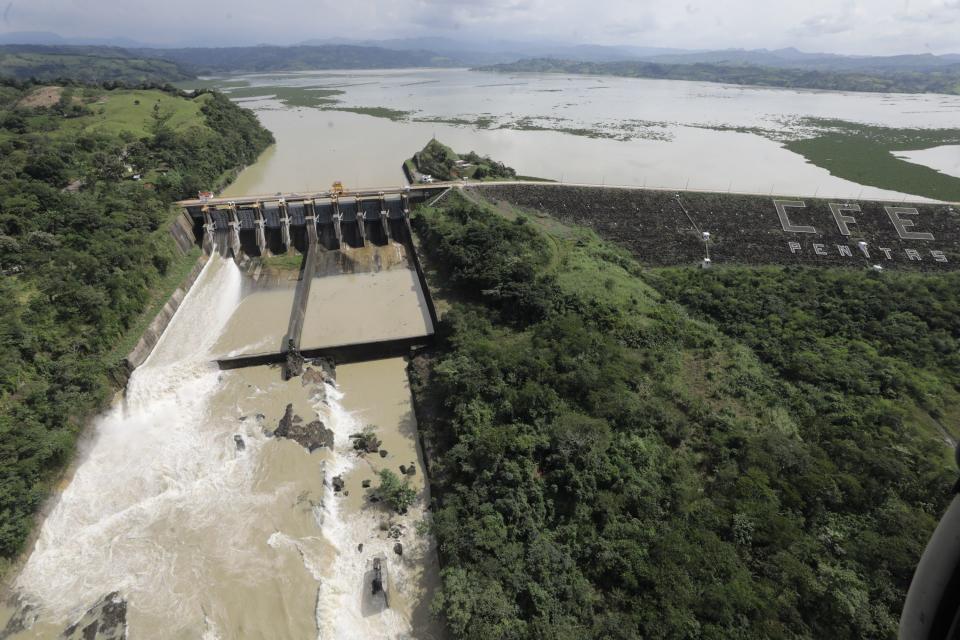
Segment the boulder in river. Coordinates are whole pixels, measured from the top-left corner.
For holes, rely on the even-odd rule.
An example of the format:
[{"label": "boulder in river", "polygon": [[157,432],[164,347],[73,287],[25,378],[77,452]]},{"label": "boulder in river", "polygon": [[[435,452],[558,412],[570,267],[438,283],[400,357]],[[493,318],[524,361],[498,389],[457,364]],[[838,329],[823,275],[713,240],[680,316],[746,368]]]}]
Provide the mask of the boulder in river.
[{"label": "boulder in river", "polygon": [[378,453],[381,441],[375,434],[373,426],[369,426],[360,433],[351,434],[349,438],[353,439],[353,448],[361,453]]},{"label": "boulder in river", "polygon": [[368,562],[368,570],[365,577],[369,580],[371,596],[374,598],[374,604],[382,596],[382,604],[378,603],[374,605],[376,611],[380,611],[389,606],[388,595],[388,586],[387,563],[386,558],[382,555],[377,555]]},{"label": "boulder in river", "polygon": [[345,485],[343,478],[339,475],[332,477],[332,485],[335,492],[339,492],[343,490]]},{"label": "boulder in river", "polygon": [[241,435],[235,434],[233,439],[235,443],[236,449],[238,451],[245,451],[245,443]]},{"label": "boulder in river", "polygon": [[293,439],[311,452],[321,447],[327,447],[332,450],[334,446],[334,432],[317,419],[305,425],[300,419],[299,423],[294,415],[292,404],[288,404],[283,417],[279,422],[277,429],[273,432],[273,436]]},{"label": "boulder in river", "polygon": [[19,600],[15,602],[14,601],[3,603],[16,607],[12,616],[7,622],[4,628],[0,632],[0,639],[4,640],[16,634],[18,634],[32,627],[40,615],[36,607],[28,603],[25,603]]},{"label": "boulder in river", "polygon": [[127,637],[126,628],[127,603],[118,592],[113,592],[105,596],[92,607],[76,622],[66,628],[61,637],[67,640],[122,640]]},{"label": "boulder in river", "polygon": [[393,550],[398,556],[402,556],[403,552],[403,548],[402,543],[398,542],[393,545]]},{"label": "boulder in river", "polygon": [[383,592],[383,576],[382,563],[380,558],[374,558],[373,563],[373,575],[371,583],[372,591],[373,594],[377,594]]}]

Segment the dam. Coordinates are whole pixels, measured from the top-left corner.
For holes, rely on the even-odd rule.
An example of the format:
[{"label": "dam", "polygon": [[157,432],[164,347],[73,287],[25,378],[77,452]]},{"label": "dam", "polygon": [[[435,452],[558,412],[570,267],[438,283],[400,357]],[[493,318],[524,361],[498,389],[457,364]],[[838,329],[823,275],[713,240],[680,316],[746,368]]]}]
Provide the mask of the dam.
[{"label": "dam", "polygon": [[[304,256],[295,285],[284,294],[271,291],[271,301],[250,299],[246,306],[267,304],[274,311],[289,305],[287,331],[281,337],[266,331],[266,339],[254,344],[221,344],[225,354],[218,359],[221,369],[284,361],[291,348],[306,357],[332,356],[339,362],[403,354],[433,332],[437,317],[412,240],[409,218],[411,202],[418,203],[443,192],[445,186],[400,189],[391,193],[382,190],[351,192],[333,191],[304,195],[294,194],[194,200],[180,202],[193,227],[193,235],[208,254],[216,250],[239,260],[298,251]],[[394,324],[385,331],[369,328],[357,331],[364,336],[361,342],[349,342],[346,337],[337,337],[339,327],[347,325],[349,319],[332,317],[350,306],[342,304],[362,278],[357,273],[380,273],[378,290],[370,294],[380,303],[367,314],[393,316]],[[419,314],[396,304],[398,290],[413,290]],[[252,331],[263,338],[262,327],[254,327]],[[412,269],[391,269],[405,264]],[[338,279],[325,278],[338,273]]]}]

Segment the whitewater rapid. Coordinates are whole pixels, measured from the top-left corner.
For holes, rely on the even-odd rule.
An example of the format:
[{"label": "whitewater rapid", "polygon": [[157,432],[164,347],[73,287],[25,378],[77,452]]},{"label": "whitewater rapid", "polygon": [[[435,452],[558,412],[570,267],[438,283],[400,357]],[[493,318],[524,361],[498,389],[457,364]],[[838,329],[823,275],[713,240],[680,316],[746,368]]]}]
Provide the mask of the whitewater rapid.
[{"label": "whitewater rapid", "polygon": [[[411,625],[411,599],[400,592],[420,579],[416,540],[406,541],[413,563],[395,555],[383,529],[384,513],[364,503],[360,479],[374,477],[373,463],[355,455],[349,436],[364,427],[357,412],[345,409],[344,394],[335,384],[309,385],[299,379],[283,382],[277,369],[268,366],[221,372],[214,363],[217,342],[227,333],[242,300],[244,276],[232,260],[211,256],[147,361],[132,374],[124,398],[95,422],[91,438],[79,453],[70,480],[42,525],[35,546],[12,587],[22,603],[31,605],[40,618],[32,630],[15,637],[53,638],[106,594],[116,591],[127,601],[127,625],[131,638],[408,638],[417,635]],[[310,453],[293,441],[268,436],[289,402],[305,420],[318,418],[334,431],[336,448]],[[399,609],[378,607],[369,597],[368,566],[373,553],[386,557]],[[359,381],[379,369],[347,369],[355,402],[368,403]],[[401,361],[382,386],[396,388],[401,406],[407,389]],[[394,451],[409,459],[416,446],[409,434],[390,442]],[[355,493],[349,498],[333,493],[330,478],[343,475]]]}]

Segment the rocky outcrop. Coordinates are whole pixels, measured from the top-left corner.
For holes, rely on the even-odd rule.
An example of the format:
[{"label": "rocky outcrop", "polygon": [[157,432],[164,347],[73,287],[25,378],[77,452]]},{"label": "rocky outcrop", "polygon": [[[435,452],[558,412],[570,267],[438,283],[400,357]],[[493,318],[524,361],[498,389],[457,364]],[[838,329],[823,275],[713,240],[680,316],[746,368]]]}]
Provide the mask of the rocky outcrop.
[{"label": "rocky outcrop", "polygon": [[334,434],[332,430],[327,428],[321,421],[317,420],[307,423],[293,413],[293,404],[288,404],[283,417],[279,422],[278,426],[272,435],[293,440],[311,452],[321,447],[334,448]]},{"label": "rocky outcrop", "polygon": [[117,591],[105,596],[85,613],[78,621],[68,627],[63,633],[61,637],[67,640],[121,640],[127,638],[127,626],[126,621],[127,603]]},{"label": "rocky outcrop", "polygon": [[361,433],[351,434],[350,438],[354,440],[353,447],[356,451],[363,453],[376,453],[380,451],[381,440],[376,437],[373,427],[368,427]]},{"label": "rocky outcrop", "polygon": [[302,375],[304,368],[304,359],[294,344],[294,342],[291,338],[288,342],[285,365],[283,370],[284,380],[288,380]]},{"label": "rocky outcrop", "polygon": [[307,368],[302,375],[302,384],[305,386],[310,384],[321,385],[325,383],[325,376],[321,370],[312,368]]},{"label": "rocky outcrop", "polygon": [[326,380],[332,382],[336,382],[336,371],[335,364],[332,359],[321,357],[312,360],[311,363],[314,367],[318,367],[322,372]]},{"label": "rocky outcrop", "polygon": [[39,614],[36,608],[29,604],[19,601],[19,599],[13,599],[5,604],[7,604],[16,610],[5,626],[0,632],[0,640],[5,640],[30,628],[36,621]]}]

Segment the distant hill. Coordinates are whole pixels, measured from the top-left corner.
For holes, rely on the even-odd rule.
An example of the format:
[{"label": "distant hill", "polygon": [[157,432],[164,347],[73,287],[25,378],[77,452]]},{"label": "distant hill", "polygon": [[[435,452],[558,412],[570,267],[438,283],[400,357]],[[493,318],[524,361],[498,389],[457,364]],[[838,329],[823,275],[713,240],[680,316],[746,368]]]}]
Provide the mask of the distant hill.
[{"label": "distant hill", "polygon": [[320,69],[360,69],[383,68],[438,67],[465,65],[463,62],[452,57],[424,50],[397,51],[378,47],[347,45],[325,45],[321,46],[294,46],[290,47],[268,46],[217,48],[135,49],[128,50],[140,56],[168,60],[188,67],[202,74],[207,73],[285,71],[296,71]]},{"label": "distant hill", "polygon": [[763,66],[749,64],[675,63],[669,64],[639,61],[629,61],[598,63],[551,59],[529,59],[511,63],[479,67],[481,71],[508,72],[570,73],[644,78],[701,81],[760,86],[845,91],[923,93],[960,94],[960,63],[948,64],[934,70],[918,71],[841,71]]},{"label": "distant hill", "polygon": [[11,44],[0,46],[0,77],[50,79],[68,78],[90,82],[115,81],[128,83],[177,81],[203,74],[251,72],[430,67],[481,67],[498,71],[548,71],[726,82],[753,85],[841,90],[957,93],[960,82],[960,55],[849,56],[802,52],[796,49],[699,51],[636,46],[614,46],[434,38],[406,38],[377,41],[320,40],[293,46],[271,46],[171,48],[61,44],[58,34],[22,32],[0,36],[0,41],[22,39],[47,41],[49,45]]},{"label": "distant hill", "polygon": [[875,72],[898,71],[936,71],[960,64],[960,54],[950,54],[938,56],[931,54],[921,54],[886,56],[850,56],[821,53],[806,53],[793,48],[773,50],[760,49],[754,50],[737,49],[700,52],[687,52],[646,56],[641,56],[644,61],[666,64],[700,64],[745,65],[830,71],[866,71]]},{"label": "distant hill", "polygon": [[467,66],[466,61],[424,50],[397,51],[383,48],[347,45],[303,46],[284,47],[266,46],[219,48],[174,48],[168,49],[62,45],[16,45],[0,45],[0,77],[24,80],[32,78],[41,81],[71,79],[80,82],[100,82],[111,81],[129,84],[171,82],[193,78],[200,74],[244,72],[291,71],[322,69],[356,69]]},{"label": "distant hill", "polygon": [[131,85],[173,82],[195,77],[193,73],[174,62],[152,58],[137,56],[124,49],[106,47],[16,45],[0,45],[0,77],[21,80],[31,79],[45,82],[68,79],[79,82],[92,83],[114,82]]},{"label": "distant hill", "polygon": [[58,46],[68,45],[75,46],[139,47],[150,47],[150,44],[136,41],[129,38],[121,37],[92,38],[86,37],[65,37],[53,32],[29,31],[17,31],[19,32],[0,33],[0,45],[13,44],[20,44]]},{"label": "distant hill", "polygon": [[489,64],[510,62],[525,58],[546,57],[573,59],[587,61],[611,61],[665,55],[695,53],[685,49],[653,47],[614,46],[583,44],[552,43],[481,39],[456,39],[441,37],[415,37],[380,40],[316,39],[305,41],[298,44],[312,46],[346,45],[363,46],[374,46],[403,51],[418,50],[434,51],[469,65]]}]

